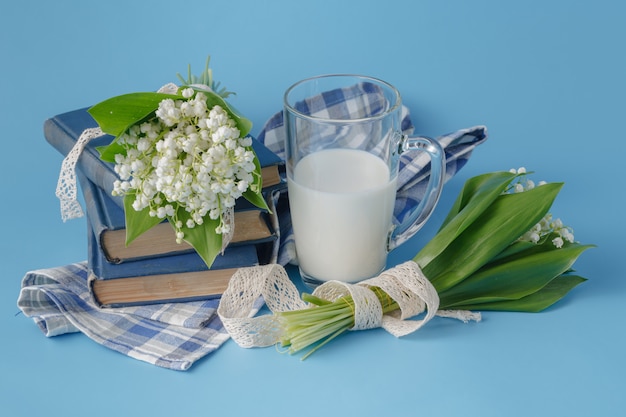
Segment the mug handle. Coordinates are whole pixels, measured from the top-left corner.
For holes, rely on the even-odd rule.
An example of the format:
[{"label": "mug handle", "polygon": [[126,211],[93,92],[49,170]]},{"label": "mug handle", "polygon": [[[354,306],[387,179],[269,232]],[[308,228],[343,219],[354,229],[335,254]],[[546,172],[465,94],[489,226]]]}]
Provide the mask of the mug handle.
[{"label": "mug handle", "polygon": [[446,163],[445,152],[441,145],[435,140],[424,136],[416,137],[410,137],[406,135],[402,135],[399,145],[400,154],[409,151],[423,151],[429,154],[431,162],[431,170],[428,185],[425,194],[417,207],[406,217],[402,223],[396,225],[390,233],[387,246],[388,251],[395,249],[413,236],[425,223],[432,213],[439,199],[444,183],[446,167]]}]

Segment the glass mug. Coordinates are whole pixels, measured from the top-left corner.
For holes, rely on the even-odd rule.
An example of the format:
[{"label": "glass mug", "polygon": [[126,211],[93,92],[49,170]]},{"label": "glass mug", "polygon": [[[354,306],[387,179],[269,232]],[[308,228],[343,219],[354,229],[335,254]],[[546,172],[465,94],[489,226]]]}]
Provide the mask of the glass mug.
[{"label": "glass mug", "polygon": [[[443,186],[445,174],[445,153],[437,141],[424,137],[409,137],[401,132],[401,97],[397,89],[384,81],[365,76],[336,74],[314,77],[300,81],[288,88],[284,96],[284,120],[286,131],[286,159],[289,199],[297,259],[303,282],[312,288],[331,280],[354,283],[378,275],[385,267],[388,252],[406,241],[422,227],[436,206]],[[431,171],[427,189],[419,204],[399,223],[393,218],[400,154],[410,150],[425,151],[430,157]]]}]

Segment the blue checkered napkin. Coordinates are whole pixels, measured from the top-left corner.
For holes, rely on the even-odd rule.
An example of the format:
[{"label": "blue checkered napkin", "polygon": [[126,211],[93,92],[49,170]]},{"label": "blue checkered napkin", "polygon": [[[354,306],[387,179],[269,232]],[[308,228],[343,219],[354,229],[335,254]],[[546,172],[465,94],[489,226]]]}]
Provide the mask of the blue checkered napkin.
[{"label": "blue checkered napkin", "polygon": [[47,337],[80,331],[96,342],[130,357],[162,367],[175,370],[186,370],[197,360],[215,350],[230,337],[215,314],[219,300],[200,302],[174,303],[135,307],[101,309],[92,302],[87,286],[87,265],[83,262],[61,267],[31,271],[24,276],[18,302],[18,306],[26,316],[31,317]]},{"label": "blue checkered napkin", "polygon": [[[379,113],[386,108],[387,104],[381,92],[370,84],[357,84],[351,87],[333,90],[298,103],[294,106],[303,113],[319,117],[345,118],[349,116],[362,118]],[[430,161],[428,155],[423,152],[411,151],[402,155],[400,161],[397,196],[394,212],[394,221],[399,224],[419,203],[425,192],[430,172]],[[473,150],[487,139],[486,126],[477,126],[441,136],[436,138],[445,150],[446,156],[446,181],[453,177],[467,162]],[[268,120],[258,136],[259,140],[283,159],[285,158],[285,143],[286,135],[283,122],[283,112],[278,112]],[[281,224],[281,244],[278,260],[280,264],[297,263],[289,210],[286,202],[280,201],[277,203],[279,219]],[[407,107],[401,106],[401,128],[404,134],[411,135],[414,130]],[[359,137],[351,145],[359,147]],[[337,141],[345,141],[345,138],[339,137]]]}]

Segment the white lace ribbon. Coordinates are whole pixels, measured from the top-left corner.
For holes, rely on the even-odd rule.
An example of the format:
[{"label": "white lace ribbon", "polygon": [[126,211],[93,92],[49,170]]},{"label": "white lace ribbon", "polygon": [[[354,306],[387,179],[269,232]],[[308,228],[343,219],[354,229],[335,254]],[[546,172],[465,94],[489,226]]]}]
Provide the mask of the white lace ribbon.
[{"label": "white lace ribbon", "polygon": [[276,312],[288,311],[306,308],[306,303],[300,299],[298,291],[289,278],[283,267],[277,263],[268,265],[243,268],[237,270],[230,280],[229,284],[220,301],[217,312],[224,326],[232,338],[242,347],[262,347],[276,344],[282,335],[282,331],[275,315],[264,315],[252,318],[254,303],[261,295],[270,310]]},{"label": "white lace ribbon", "polygon": [[100,128],[98,127],[84,130],[73,147],[63,160],[55,195],[59,198],[61,207],[61,215],[64,222],[71,219],[83,217],[84,213],[80,205],[77,200],[77,190],[75,170],[76,164],[82,152],[87,144],[93,139],[105,135]]},{"label": "white lace ribbon", "polygon": [[[480,313],[465,311],[439,311],[439,295],[414,261],[408,261],[384,272],[377,277],[355,284],[332,281],[324,283],[312,293],[316,296],[331,302],[350,293],[355,303],[355,326],[350,330],[360,330],[381,327],[396,337],[404,336],[416,331],[435,316],[452,317],[466,322],[471,320],[481,321]],[[281,265],[272,264],[263,266],[240,268],[232,277],[228,287],[221,299],[217,312],[228,333],[238,345],[245,348],[270,346],[278,343],[282,337],[282,330],[277,315],[269,314],[253,317],[253,308],[255,300],[262,296],[271,312],[279,312],[305,309],[310,307],[300,299],[298,292]],[[393,314],[384,314],[378,298],[368,287],[378,286],[400,306]],[[425,311],[426,315],[421,320],[407,320]]]},{"label": "white lace ribbon", "polygon": [[222,254],[232,239],[234,234],[235,226],[235,221],[234,208],[230,207],[222,214],[223,221],[228,225],[228,232],[222,234],[222,244],[221,248]]}]

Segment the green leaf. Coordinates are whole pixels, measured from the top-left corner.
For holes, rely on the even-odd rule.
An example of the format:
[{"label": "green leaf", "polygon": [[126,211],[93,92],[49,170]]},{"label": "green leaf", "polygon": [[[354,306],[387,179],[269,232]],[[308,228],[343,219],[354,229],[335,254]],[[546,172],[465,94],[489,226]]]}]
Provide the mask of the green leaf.
[{"label": "green leaf", "polygon": [[563,183],[551,183],[520,193],[500,195],[455,239],[435,258],[425,266],[420,263],[419,255],[415,259],[438,292],[442,292],[454,286],[484,265],[501,252],[537,223],[548,212]]},{"label": "green leaf", "polygon": [[586,281],[585,278],[575,275],[561,275],[552,280],[545,286],[538,291],[520,299],[471,304],[461,304],[454,308],[465,310],[500,311],[527,312],[539,312],[549,307],[564,297],[568,292],[581,283]]},{"label": "green leaf", "polygon": [[107,162],[115,163],[115,155],[120,154],[126,156],[127,152],[125,148],[116,141],[114,139],[110,144],[105,146],[101,146],[96,148],[100,155],[100,159]]},{"label": "green leaf", "polygon": [[497,255],[490,260],[490,263],[493,263],[502,259],[518,254],[523,253],[528,250],[534,250],[539,245],[528,241],[523,241],[519,240],[514,242]]},{"label": "green leaf", "polygon": [[[517,240],[496,256],[491,259],[485,266],[486,267],[497,265],[530,256],[550,251],[556,251],[574,246],[581,246],[581,244],[576,242],[572,243],[564,241],[562,248],[557,248],[552,242],[553,239],[559,236],[558,234],[553,232],[545,236],[537,243]],[[593,245],[585,245],[585,248],[595,247]]]},{"label": "green leaf", "polygon": [[466,181],[462,190],[449,212],[441,227],[444,227],[462,211],[465,211],[464,215],[470,217],[469,211],[480,212],[480,206],[485,207],[496,198],[505,191],[513,179],[519,175],[505,171],[498,171],[500,172],[487,173],[473,177]]},{"label": "green leaf", "polygon": [[537,245],[536,251],[528,250],[509,257],[503,261],[489,264],[448,290],[440,293],[440,301],[442,308],[458,308],[458,305],[472,304],[503,300],[511,300],[523,298],[539,290],[556,277],[568,271],[582,252],[591,247],[590,245],[571,244],[560,249],[553,246],[551,242],[547,241],[542,245]]},{"label": "green leaf", "polygon": [[435,237],[421,249],[414,259],[421,267],[425,267],[428,263],[438,255],[461,233],[486,210],[493,201],[499,197],[517,175],[509,172],[495,172],[471,178],[466,183]]},{"label": "green leaf", "polygon": [[114,163],[116,154],[126,154],[125,149],[117,143],[117,138],[132,126],[149,119],[153,117],[161,101],[168,98],[180,100],[181,96],[152,92],[143,92],[141,93],[132,93],[114,97],[99,103],[91,107],[88,111],[96,121],[102,130],[104,132],[114,136],[114,140],[107,146],[98,148],[102,160],[109,162]]},{"label": "green leaf", "polygon": [[242,194],[245,199],[256,206],[269,212],[271,212],[267,204],[267,203],[260,192],[255,192],[249,189]]},{"label": "green leaf", "polygon": [[[186,222],[190,217],[189,213],[183,208],[179,208],[177,212],[177,219],[182,222],[183,226],[181,229],[184,234],[183,240],[190,244],[207,265],[210,268],[218,254],[221,252],[222,244],[222,235],[215,233],[215,229],[220,225],[219,219],[211,220],[209,216],[205,216],[204,221],[201,225],[196,225],[192,228],[186,227]],[[169,220],[174,222],[174,219]]]},{"label": "green leaf", "polygon": [[124,197],[123,204],[124,202],[124,207],[126,227],[126,244],[127,246],[140,235],[163,221],[163,220],[155,216],[153,217],[149,215],[149,208],[147,207],[140,211],[136,211],[132,206],[136,194],[135,190],[130,190]]},{"label": "green leaf", "polygon": [[163,100],[168,98],[175,99],[180,99],[180,96],[153,92],[142,92],[138,93],[131,93],[118,96],[105,100],[91,107],[88,111],[96,121],[102,130],[104,132],[116,137],[122,134],[131,126],[145,120],[151,116],[158,108],[159,103]]}]

